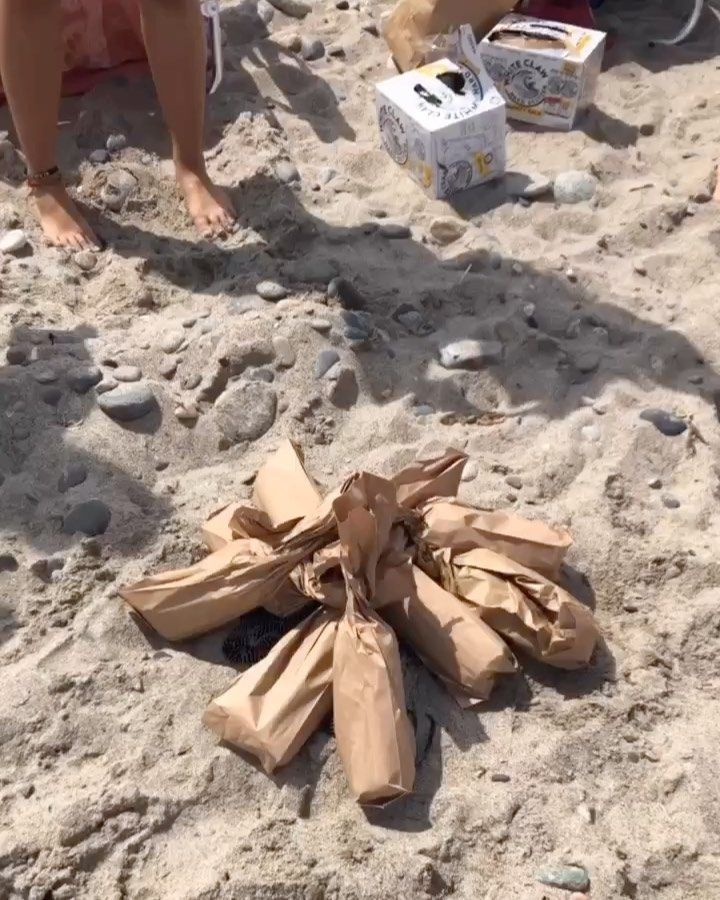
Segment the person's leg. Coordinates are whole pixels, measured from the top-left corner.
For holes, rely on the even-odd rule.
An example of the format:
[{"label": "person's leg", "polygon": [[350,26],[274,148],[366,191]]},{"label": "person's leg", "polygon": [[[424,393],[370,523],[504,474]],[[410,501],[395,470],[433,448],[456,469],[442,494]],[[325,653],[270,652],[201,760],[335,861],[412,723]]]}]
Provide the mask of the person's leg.
[{"label": "person's leg", "polygon": [[[25,157],[30,175],[44,172],[56,166],[56,140],[62,69],[61,23],[60,0],[0,0],[0,73],[10,109]],[[49,243],[76,249],[96,245],[97,240],[61,184],[47,183],[32,189],[31,194],[35,199],[41,226]]]},{"label": "person's leg", "polygon": [[228,195],[211,182],[207,174],[203,154],[203,140],[205,101],[206,42],[199,0],[140,0],[143,32],[149,60],[159,99],[171,136],[178,184],[184,195],[188,210],[198,230],[207,236],[229,229],[235,219],[235,213]]}]

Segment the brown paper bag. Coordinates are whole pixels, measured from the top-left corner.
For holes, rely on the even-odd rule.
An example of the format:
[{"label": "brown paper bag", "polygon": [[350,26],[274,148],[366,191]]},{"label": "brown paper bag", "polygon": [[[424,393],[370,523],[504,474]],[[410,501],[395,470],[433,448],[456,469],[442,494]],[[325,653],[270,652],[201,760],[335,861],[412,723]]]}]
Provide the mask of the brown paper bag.
[{"label": "brown paper bag", "polygon": [[540,661],[560,668],[573,669],[587,665],[600,635],[593,615],[589,610],[562,588],[532,571],[493,551],[477,549],[454,555],[450,550],[438,551],[443,586],[476,607],[483,621],[513,644],[521,648]]},{"label": "brown paper bag", "polygon": [[279,641],[266,657],[240,675],[226,691],[210,703],[202,720],[224,740],[256,756],[268,773],[290,761],[329,714],[332,706],[333,649],[337,634],[339,615],[329,610],[320,610],[310,616]]},{"label": "brown paper bag", "polygon": [[299,448],[287,439],[275,453],[258,471],[254,484],[253,500],[257,507],[265,513],[274,529],[282,530],[314,512],[321,503],[322,498],[315,484],[305,469],[303,457]]},{"label": "brown paper bag", "polygon": [[442,457],[423,460],[419,460],[401,471],[391,479],[396,489],[398,503],[404,507],[413,508],[432,498],[441,497],[455,497],[459,488],[462,473],[468,458],[466,454],[453,449],[447,449]]},{"label": "brown paper bag", "polygon": [[338,627],[333,659],[333,701],[336,742],[352,794],[362,804],[381,805],[412,791],[415,773],[415,740],[407,714],[398,644],[393,632],[370,608],[369,603],[375,588],[376,562],[388,541],[393,515],[391,498],[395,495],[391,484],[381,479],[364,482],[367,488],[378,487],[378,493],[340,497],[335,506],[342,552],[342,565],[347,587],[347,610]]},{"label": "brown paper bag", "polygon": [[384,27],[384,35],[400,71],[406,71],[422,64],[430,44],[430,39],[436,35],[447,32],[463,24],[470,24],[478,35],[483,36],[506,14],[515,7],[517,0],[399,0]]},{"label": "brown paper bag", "polygon": [[498,676],[515,673],[517,666],[514,656],[504,641],[463,602],[445,590],[419,568],[408,565],[386,570],[377,585],[379,612],[398,635],[410,645],[430,671],[438,677],[463,707],[488,698]]},{"label": "brown paper bag", "polygon": [[484,512],[457,502],[439,499],[425,504],[420,510],[424,519],[424,527],[421,533],[421,542],[433,549],[450,549],[456,552],[464,552],[476,548],[488,549],[504,555],[523,566],[535,569],[551,579],[558,577],[562,562],[572,542],[571,534],[565,529],[551,527],[541,521],[529,520],[510,512],[501,511]]}]

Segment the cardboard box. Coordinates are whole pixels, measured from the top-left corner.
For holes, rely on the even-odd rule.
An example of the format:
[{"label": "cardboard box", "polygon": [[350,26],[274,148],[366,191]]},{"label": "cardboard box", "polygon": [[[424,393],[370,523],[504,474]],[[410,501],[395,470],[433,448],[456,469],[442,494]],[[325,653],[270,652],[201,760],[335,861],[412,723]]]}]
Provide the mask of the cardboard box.
[{"label": "cardboard box", "polygon": [[505,140],[506,122],[505,103],[482,66],[471,29],[464,29],[462,45],[459,37],[456,59],[443,58],[380,83],[377,87],[377,110],[382,142],[391,157],[434,197],[441,198],[501,176],[505,169]]},{"label": "cardboard box", "polygon": [[480,43],[479,48],[484,65],[507,104],[507,113],[509,118],[557,129],[571,130],[579,113],[588,107],[592,101],[603,58],[605,39],[604,32],[512,14],[503,18]]}]

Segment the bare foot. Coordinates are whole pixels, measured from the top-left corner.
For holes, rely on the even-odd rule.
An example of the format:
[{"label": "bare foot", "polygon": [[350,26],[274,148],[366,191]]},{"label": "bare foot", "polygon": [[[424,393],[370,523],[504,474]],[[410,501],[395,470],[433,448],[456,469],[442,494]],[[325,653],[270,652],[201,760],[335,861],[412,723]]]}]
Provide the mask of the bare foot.
[{"label": "bare foot", "polygon": [[46,239],[52,245],[76,251],[87,249],[99,249],[100,243],[71,198],[63,185],[49,185],[31,189],[31,195],[35,201],[38,218]]},{"label": "bare foot", "polygon": [[206,173],[197,173],[176,165],[176,175],[178,186],[183,194],[188,211],[199,233],[204,237],[213,237],[231,231],[236,221],[236,213],[231,200],[225,191],[212,183]]}]

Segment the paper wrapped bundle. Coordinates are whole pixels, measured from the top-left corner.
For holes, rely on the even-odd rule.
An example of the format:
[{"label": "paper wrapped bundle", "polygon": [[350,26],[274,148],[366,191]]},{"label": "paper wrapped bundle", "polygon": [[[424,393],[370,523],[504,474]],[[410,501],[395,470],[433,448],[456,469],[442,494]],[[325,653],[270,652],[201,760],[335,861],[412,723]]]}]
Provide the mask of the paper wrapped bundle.
[{"label": "paper wrapped bundle", "polygon": [[413,733],[406,711],[398,639],[406,642],[463,707],[488,698],[498,677],[513,673],[518,666],[509,644],[548,664],[567,669],[588,664],[599,635],[592,613],[555,582],[571,539],[569,533],[509,513],[477,511],[455,500],[466,456],[451,449],[437,459],[419,461],[388,479],[359,472],[324,499],[305,470],[299,450],[288,441],[258,472],[252,505],[233,504],[213,515],[202,530],[210,555],[193,566],[143,579],[120,592],[129,605],[167,640],[182,640],[216,629],[260,606],[287,616],[307,606],[307,617],[280,640],[265,658],[245,671],[206,710],[203,721],[225,741],[255,756],[268,773],[289,762],[332,711],[337,745],[352,794],[360,803],[381,805],[411,792],[415,773]]}]

